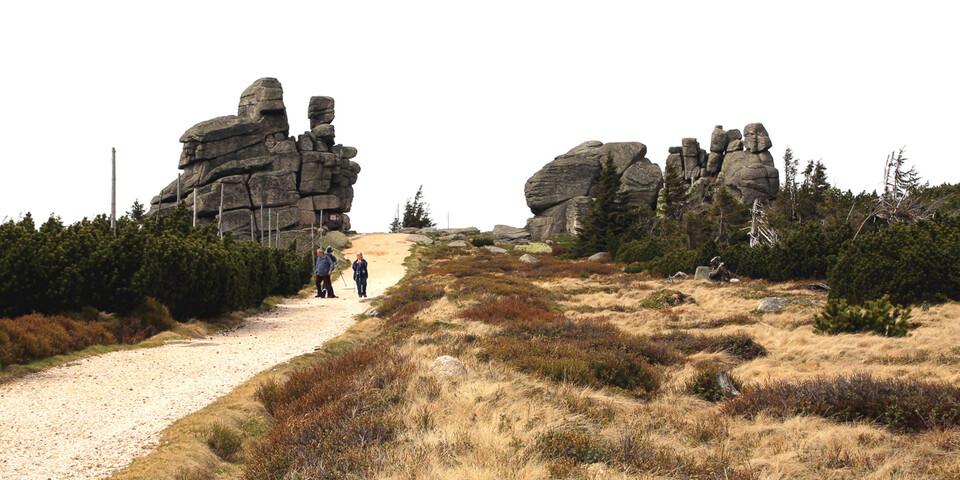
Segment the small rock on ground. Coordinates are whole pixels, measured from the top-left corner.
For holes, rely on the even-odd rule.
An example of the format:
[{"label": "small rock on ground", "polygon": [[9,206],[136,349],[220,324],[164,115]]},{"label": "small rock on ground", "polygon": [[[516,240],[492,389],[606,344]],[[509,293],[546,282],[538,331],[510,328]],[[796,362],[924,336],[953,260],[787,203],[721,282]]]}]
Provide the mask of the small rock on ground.
[{"label": "small rock on ground", "polygon": [[765,313],[774,313],[782,311],[791,303],[791,300],[783,297],[766,297],[761,299],[756,309],[757,311]]},{"label": "small rock on ground", "polygon": [[431,369],[437,375],[442,378],[465,378],[468,373],[466,366],[458,359],[451,356],[445,355],[436,358],[433,363]]},{"label": "small rock on ground", "polygon": [[503,254],[507,253],[507,250],[503,248],[495,246],[488,245],[481,248],[491,253],[499,254]]},{"label": "small rock on ground", "polygon": [[447,246],[451,248],[467,248],[468,244],[464,241],[460,240],[456,240],[448,243]]},{"label": "small rock on ground", "polygon": [[424,235],[420,234],[412,234],[407,236],[408,241],[423,245],[432,245],[434,242],[434,240]]},{"label": "small rock on ground", "polygon": [[612,260],[612,255],[608,252],[598,252],[588,257],[588,261],[601,262],[608,262]]},{"label": "small rock on ground", "polygon": [[524,254],[518,259],[521,263],[533,265],[540,264],[541,262],[539,259],[532,255],[528,254]]}]

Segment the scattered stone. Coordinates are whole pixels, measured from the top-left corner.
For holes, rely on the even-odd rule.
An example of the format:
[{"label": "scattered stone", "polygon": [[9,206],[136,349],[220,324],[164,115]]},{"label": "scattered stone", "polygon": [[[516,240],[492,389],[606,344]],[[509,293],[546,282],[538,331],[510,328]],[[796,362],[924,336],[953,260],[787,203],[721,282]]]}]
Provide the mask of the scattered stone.
[{"label": "scattered stone", "polygon": [[466,240],[466,236],[462,234],[456,233],[458,234],[452,234],[440,236],[438,239],[440,241],[445,241],[449,242],[451,241]]},{"label": "scattered stone", "polygon": [[684,272],[680,271],[678,271],[673,275],[669,277],[672,280],[685,280],[690,276]]},{"label": "scattered stone", "polygon": [[608,262],[612,261],[612,255],[608,252],[598,252],[588,257],[588,261],[599,262]]},{"label": "scattered stone", "polygon": [[781,297],[766,297],[761,299],[755,311],[766,313],[775,313],[783,311],[792,301],[789,299]]},{"label": "scattered stone", "polygon": [[446,228],[438,229],[437,232],[442,235],[452,235],[457,234],[466,236],[471,235],[476,235],[480,233],[479,229],[475,227],[466,227],[464,228]]},{"label": "scattered stone", "polygon": [[503,248],[495,246],[489,245],[481,247],[485,250],[490,253],[499,254],[506,254],[507,250]]},{"label": "scattered stone", "polygon": [[462,379],[467,377],[468,371],[463,362],[456,358],[448,355],[445,355],[438,357],[433,361],[431,369],[438,377],[445,379]]},{"label": "scattered stone", "polygon": [[534,256],[530,254],[523,254],[519,259],[520,262],[525,264],[532,265],[536,265],[542,263],[539,259]]},{"label": "scattered stone", "polygon": [[698,266],[695,271],[694,278],[696,280],[710,280],[709,276],[710,270],[711,272],[711,267],[707,266]]},{"label": "scattered stone", "polygon": [[411,234],[406,237],[407,241],[422,245],[427,245],[425,246],[433,245],[434,240],[427,236],[420,234]]},{"label": "scattered stone", "polygon": [[323,238],[320,241],[321,245],[325,247],[330,246],[338,250],[346,248],[351,244],[348,236],[342,232],[338,231],[331,231],[324,234]]},{"label": "scattered stone", "polygon": [[505,225],[495,225],[492,232],[492,236],[498,241],[509,242],[528,241],[531,236],[530,232],[525,228],[517,227],[513,227]]},{"label": "scattered stone", "polygon": [[469,244],[465,241],[461,240],[456,240],[448,243],[447,246],[450,248],[468,248]]}]

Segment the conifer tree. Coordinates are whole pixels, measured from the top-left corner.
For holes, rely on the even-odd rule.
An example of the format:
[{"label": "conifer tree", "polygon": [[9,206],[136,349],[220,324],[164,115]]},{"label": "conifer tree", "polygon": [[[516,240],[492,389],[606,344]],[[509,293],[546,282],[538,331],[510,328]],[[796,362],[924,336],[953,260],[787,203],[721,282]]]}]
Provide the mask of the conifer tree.
[{"label": "conifer tree", "polygon": [[638,212],[628,204],[627,197],[620,192],[620,178],[612,157],[609,155],[601,169],[600,176],[596,184],[595,197],[577,232],[577,240],[573,248],[573,255],[578,256],[584,256],[603,251],[615,254],[621,235],[629,229],[638,220]]},{"label": "conifer tree", "polygon": [[403,228],[427,228],[435,225],[430,216],[428,204],[423,199],[423,187],[421,184],[412,200],[408,199],[405,205],[402,224]]}]

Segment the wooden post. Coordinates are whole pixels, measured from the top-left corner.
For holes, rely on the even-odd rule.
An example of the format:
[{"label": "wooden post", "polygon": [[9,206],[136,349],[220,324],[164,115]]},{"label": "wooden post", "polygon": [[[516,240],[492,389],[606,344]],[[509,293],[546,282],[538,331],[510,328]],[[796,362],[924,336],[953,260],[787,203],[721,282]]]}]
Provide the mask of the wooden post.
[{"label": "wooden post", "polygon": [[111,147],[112,169],[112,178],[111,201],[111,209],[110,226],[114,236],[117,234],[116,223],[116,151],[115,147]]},{"label": "wooden post", "polygon": [[165,187],[160,190],[158,204],[157,221],[158,226],[162,215],[163,197],[165,189]]},{"label": "wooden post", "polygon": [[225,184],[221,183],[220,195],[220,199],[218,219],[218,228],[219,236],[222,240],[223,235],[222,222],[223,209],[224,195],[224,185]]}]

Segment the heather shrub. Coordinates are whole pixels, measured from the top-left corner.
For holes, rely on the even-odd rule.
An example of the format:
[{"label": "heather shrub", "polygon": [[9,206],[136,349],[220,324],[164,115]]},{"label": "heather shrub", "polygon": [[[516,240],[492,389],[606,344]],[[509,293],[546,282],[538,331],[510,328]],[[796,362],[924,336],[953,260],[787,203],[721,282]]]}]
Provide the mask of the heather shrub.
[{"label": "heather shrub", "polygon": [[62,316],[44,316],[37,313],[15,318],[0,318],[0,367],[16,364],[23,364],[39,359],[83,349],[90,346],[115,343],[116,339],[111,331],[107,322],[86,322],[72,319]]},{"label": "heather shrub", "polygon": [[862,306],[852,306],[842,299],[830,299],[821,313],[815,316],[814,331],[820,333],[834,334],[845,333],[870,332],[885,336],[905,336],[910,328],[909,320],[911,311],[909,307],[894,306],[887,295],[877,300],[869,300],[864,302]]},{"label": "heather shrub", "polygon": [[444,296],[444,289],[431,283],[419,281],[405,282],[392,290],[389,295],[384,297],[378,306],[379,316],[390,317],[402,311],[404,317],[409,317],[429,305],[429,303]]},{"label": "heather shrub", "polygon": [[251,479],[310,478],[322,479],[364,478],[372,466],[382,459],[382,446],[395,439],[402,426],[399,410],[402,404],[411,368],[395,350],[383,344],[372,344],[328,359],[313,367],[297,371],[271,395],[274,426],[265,438],[254,443],[244,456],[247,468],[244,477]]},{"label": "heather shrub", "polygon": [[477,236],[470,239],[470,242],[476,247],[491,246],[495,244],[494,239],[490,237],[486,236]]},{"label": "heather shrub", "polygon": [[678,351],[688,354],[702,352],[715,353],[724,352],[743,360],[750,360],[767,355],[767,350],[761,345],[755,342],[749,335],[742,333],[715,335],[692,334],[681,331],[673,331],[668,333],[654,335],[648,338],[653,342],[660,342]]},{"label": "heather shrub", "polygon": [[537,374],[554,381],[594,387],[617,387],[641,398],[657,390],[660,374],[652,364],[671,364],[679,360],[679,356],[671,350],[620,331],[613,325],[602,321],[575,321],[558,318],[530,321],[508,325],[492,336],[481,339],[481,351],[478,357],[482,360],[496,360],[504,362],[523,372]]},{"label": "heather shrub", "polygon": [[727,402],[723,408],[727,413],[752,417],[762,412],[782,418],[798,415],[814,415],[842,422],[871,421],[902,431],[917,431],[938,428],[955,428],[960,426],[960,387],[946,383],[901,379],[878,379],[866,373],[832,378],[821,377],[799,382],[777,381],[765,384],[747,386],[740,396]]}]

